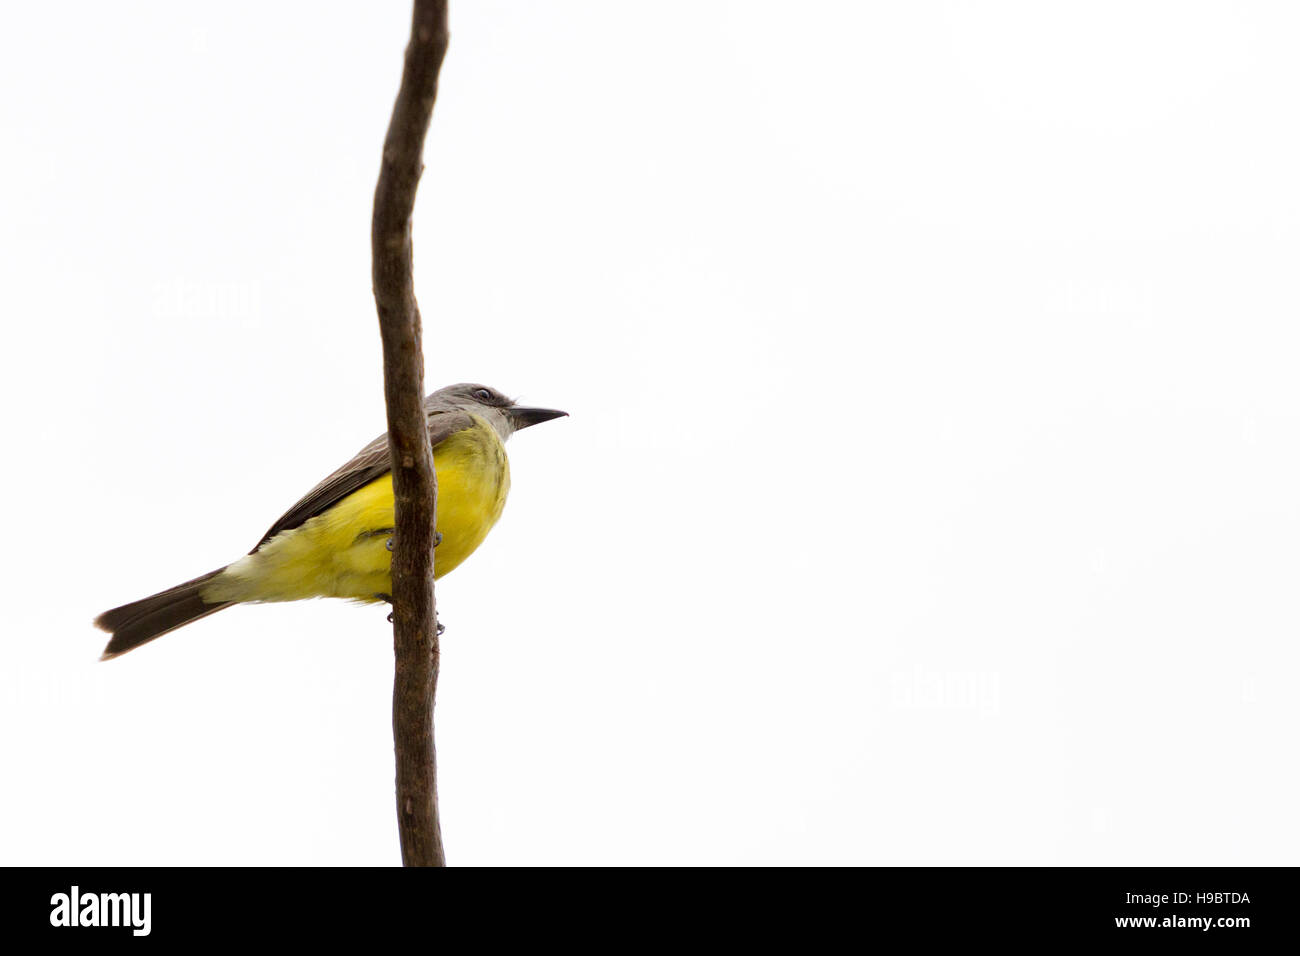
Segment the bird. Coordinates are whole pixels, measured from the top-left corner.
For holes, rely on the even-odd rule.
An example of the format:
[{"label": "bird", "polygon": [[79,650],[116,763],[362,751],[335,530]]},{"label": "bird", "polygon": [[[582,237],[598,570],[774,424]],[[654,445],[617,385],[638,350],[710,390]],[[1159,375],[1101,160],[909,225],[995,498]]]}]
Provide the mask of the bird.
[{"label": "bird", "polygon": [[[111,635],[100,660],[110,660],[183,626],[236,604],[290,601],[318,597],[343,598],[362,603],[391,602],[391,553],[394,530],[394,501],[387,433],[380,435],[314,487],[276,521],[248,554],[221,568],[145,598],[102,612],[93,623]],[[436,579],[456,568],[479,546],[500,517],[511,484],[504,442],[515,432],[568,414],[554,409],[521,406],[496,389],[474,382],[444,387],[426,396],[424,403],[437,478],[437,498],[434,569]]]}]

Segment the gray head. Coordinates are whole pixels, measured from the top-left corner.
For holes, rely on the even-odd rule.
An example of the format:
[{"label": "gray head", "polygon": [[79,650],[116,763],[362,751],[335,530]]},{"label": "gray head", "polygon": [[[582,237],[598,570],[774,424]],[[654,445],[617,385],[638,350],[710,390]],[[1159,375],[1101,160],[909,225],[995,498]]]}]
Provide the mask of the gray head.
[{"label": "gray head", "polygon": [[458,409],[480,416],[489,423],[504,441],[515,431],[559,417],[567,416],[566,412],[552,409],[520,406],[513,400],[496,389],[478,383],[460,383],[439,389],[428,396],[425,403],[427,409]]}]

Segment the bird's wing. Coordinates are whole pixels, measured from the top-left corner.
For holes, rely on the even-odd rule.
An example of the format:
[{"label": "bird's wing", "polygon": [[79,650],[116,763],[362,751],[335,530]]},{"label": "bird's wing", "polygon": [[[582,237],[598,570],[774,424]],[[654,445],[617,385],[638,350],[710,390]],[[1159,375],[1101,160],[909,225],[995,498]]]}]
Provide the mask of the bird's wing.
[{"label": "bird's wing", "polygon": [[[324,512],[350,494],[389,472],[391,463],[388,446],[388,436],[386,432],[368,444],[350,460],[323,480],[274,523],[254,548],[254,553],[280,532],[298,527],[311,518]],[[456,410],[444,410],[430,413],[427,417],[431,445],[435,447],[451,435],[473,425],[473,420],[467,412]]]}]

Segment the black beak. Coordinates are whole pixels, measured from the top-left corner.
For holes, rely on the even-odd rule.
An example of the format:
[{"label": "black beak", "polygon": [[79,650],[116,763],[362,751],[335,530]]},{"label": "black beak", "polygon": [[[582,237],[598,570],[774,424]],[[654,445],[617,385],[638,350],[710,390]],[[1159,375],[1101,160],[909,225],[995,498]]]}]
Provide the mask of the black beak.
[{"label": "black beak", "polygon": [[552,409],[513,406],[505,410],[513,421],[516,431],[560,417],[567,417],[567,412]]}]

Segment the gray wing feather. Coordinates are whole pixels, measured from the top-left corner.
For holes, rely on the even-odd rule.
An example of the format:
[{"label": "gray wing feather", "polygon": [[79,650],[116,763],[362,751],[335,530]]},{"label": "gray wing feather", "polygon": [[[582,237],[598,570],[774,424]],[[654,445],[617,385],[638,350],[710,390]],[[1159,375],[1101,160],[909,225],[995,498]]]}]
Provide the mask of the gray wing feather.
[{"label": "gray wing feather", "polygon": [[[254,553],[277,534],[300,526],[311,518],[322,513],[355,491],[388,473],[391,469],[387,432],[369,443],[350,460],[324,479],[274,523],[253,549]],[[435,447],[451,435],[473,425],[473,420],[469,413],[458,410],[430,411],[428,418],[431,445]]]}]

